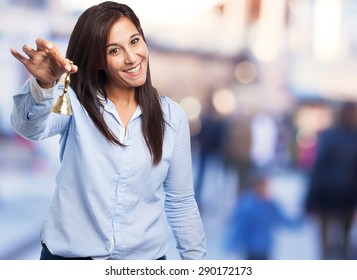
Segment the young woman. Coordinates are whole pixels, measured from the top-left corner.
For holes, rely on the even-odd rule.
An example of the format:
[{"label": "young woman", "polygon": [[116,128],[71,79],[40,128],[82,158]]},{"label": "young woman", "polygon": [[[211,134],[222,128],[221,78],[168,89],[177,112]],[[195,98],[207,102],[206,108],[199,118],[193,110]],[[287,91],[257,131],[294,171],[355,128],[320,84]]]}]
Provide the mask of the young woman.
[{"label": "young woman", "polygon": [[[182,259],[203,259],[205,255],[205,235],[193,191],[189,129],[187,120],[179,105],[168,98],[159,95],[151,83],[147,45],[139,20],[135,14],[128,6],[108,1],[87,9],[78,19],[70,38],[65,59],[56,45],[41,38],[36,40],[36,50],[26,45],[22,48],[27,57],[12,48],[11,53],[23,64],[32,76],[14,97],[14,108],[11,118],[14,129],[26,139],[39,140],[60,134],[60,153],[61,167],[57,175],[56,191],[41,233],[42,250],[41,259],[165,259],[170,232],[169,223],[176,239],[178,251]],[[72,115],[68,116],[51,113],[50,109],[61,90],[57,82],[66,70],[72,72],[69,93]]]}]

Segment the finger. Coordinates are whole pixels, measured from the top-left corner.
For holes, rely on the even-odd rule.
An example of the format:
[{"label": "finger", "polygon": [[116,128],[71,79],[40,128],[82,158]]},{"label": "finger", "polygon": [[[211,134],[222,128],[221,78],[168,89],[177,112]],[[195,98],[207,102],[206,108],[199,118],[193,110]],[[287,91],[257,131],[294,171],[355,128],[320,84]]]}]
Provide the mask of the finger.
[{"label": "finger", "polygon": [[29,46],[30,45],[25,44],[23,47],[23,51],[30,57],[28,58],[33,58],[33,55],[34,57],[36,51]]},{"label": "finger", "polygon": [[63,66],[65,70],[74,73],[78,71],[78,67],[73,64],[70,63],[71,61],[65,58],[65,57],[61,55],[56,45],[42,38],[37,38],[36,41],[37,49],[40,50],[46,50],[46,51],[59,65]]},{"label": "finger", "polygon": [[70,65],[70,68],[68,68],[68,71],[72,73],[76,73],[78,70],[78,66],[75,65],[73,61],[69,60],[70,59],[66,58]]},{"label": "finger", "polygon": [[12,48],[11,47],[10,51],[13,56],[23,64],[26,65],[28,63],[29,59],[28,59],[19,53],[16,49]]},{"label": "finger", "polygon": [[55,46],[52,43],[42,38],[37,38],[35,42],[38,50],[49,50],[53,48]]},{"label": "finger", "polygon": [[64,63],[64,59],[65,59],[60,53],[57,46],[53,43],[46,40],[42,38],[37,38],[35,42],[36,42],[37,49],[38,51],[43,50],[45,50],[48,55],[60,65]]},{"label": "finger", "polygon": [[78,70],[78,66],[77,66],[73,64],[71,66],[71,71],[70,69],[71,73],[76,73]]},{"label": "finger", "polygon": [[[59,61],[60,63],[64,68],[67,72],[71,72],[72,71],[72,67],[73,63],[69,60],[61,56],[58,56],[57,59],[58,63]],[[53,55],[56,56],[56,53]]]},{"label": "finger", "polygon": [[61,66],[67,71],[71,71],[72,68],[70,62],[69,64],[69,60],[62,56],[57,46],[53,43],[41,38],[37,38],[36,41],[37,49],[40,50],[45,50],[48,55],[60,66]]}]

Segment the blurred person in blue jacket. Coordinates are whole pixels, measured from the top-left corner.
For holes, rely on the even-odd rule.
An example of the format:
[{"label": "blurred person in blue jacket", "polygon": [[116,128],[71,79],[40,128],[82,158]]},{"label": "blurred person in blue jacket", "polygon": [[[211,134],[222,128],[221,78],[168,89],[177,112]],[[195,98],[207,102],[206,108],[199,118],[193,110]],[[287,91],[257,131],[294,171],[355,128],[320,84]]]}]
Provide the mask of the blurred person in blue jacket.
[{"label": "blurred person in blue jacket", "polygon": [[[70,37],[66,57],[62,56],[57,45],[40,38],[36,40],[36,50],[25,44],[23,50],[27,57],[12,48],[10,53],[21,62],[32,76],[14,96],[14,107],[11,117],[12,124],[17,133],[30,140],[38,141],[56,135],[60,135],[60,154],[61,166],[57,176],[55,193],[41,232],[42,251],[40,259],[165,259],[169,244],[170,226],[176,239],[178,251],[182,259],[205,259],[205,236],[193,189],[191,154],[188,120],[179,105],[169,98],[159,95],[151,83],[148,49],[140,21],[129,6],[115,2],[107,1],[89,8],[80,16]],[[51,114],[51,107],[62,92],[57,80],[66,72],[73,73],[68,89],[72,115]],[[69,59],[73,60],[72,67]]]},{"label": "blurred person in blue jacket", "polygon": [[227,251],[233,254],[234,257],[251,260],[264,260],[271,259],[271,255],[274,244],[274,238],[275,230],[280,226],[286,226],[292,228],[296,228],[302,224],[302,217],[290,217],[285,213],[277,202],[273,200],[269,192],[269,188],[268,175],[263,172],[254,170],[252,174],[250,187],[241,192],[234,207],[228,224],[225,245]]},{"label": "blurred person in blue jacket", "polygon": [[357,204],[357,105],[352,102],[347,102],[342,104],[337,116],[335,124],[321,133],[317,143],[317,151],[316,158],[310,173],[309,182],[309,187],[306,199],[306,208],[307,212],[317,217],[321,227],[322,257],[325,259],[342,259],[349,258],[350,242],[350,232]]}]

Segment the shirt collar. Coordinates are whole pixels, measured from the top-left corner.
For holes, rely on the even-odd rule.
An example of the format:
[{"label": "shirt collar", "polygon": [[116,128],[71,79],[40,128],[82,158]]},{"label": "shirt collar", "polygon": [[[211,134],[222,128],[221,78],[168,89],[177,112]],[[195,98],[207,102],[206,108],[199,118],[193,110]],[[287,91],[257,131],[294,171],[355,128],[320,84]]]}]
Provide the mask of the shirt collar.
[{"label": "shirt collar", "polygon": [[[113,108],[111,107],[115,107],[114,106],[112,102],[108,102],[108,98],[107,100],[102,94],[98,93],[97,92],[97,97],[100,102],[103,106],[104,110],[108,111],[112,111],[107,109],[109,108],[107,107]],[[134,113],[131,119],[133,119],[132,120],[136,118],[142,114],[142,111],[140,105],[138,104]]]},{"label": "shirt collar", "polygon": [[102,105],[106,104],[106,100],[104,96],[102,94],[98,93],[97,92],[97,97],[101,103]]}]

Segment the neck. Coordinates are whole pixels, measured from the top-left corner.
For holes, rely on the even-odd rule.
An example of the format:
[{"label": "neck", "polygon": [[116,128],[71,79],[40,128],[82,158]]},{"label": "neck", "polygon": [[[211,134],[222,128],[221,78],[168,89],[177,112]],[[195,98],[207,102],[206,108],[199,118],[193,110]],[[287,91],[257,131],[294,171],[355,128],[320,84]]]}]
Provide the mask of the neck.
[{"label": "neck", "polygon": [[114,104],[125,107],[132,105],[136,105],[135,92],[135,88],[122,88],[120,89],[107,87],[106,92],[107,96]]},{"label": "neck", "polygon": [[121,120],[123,126],[126,128],[131,118],[135,111],[137,104],[135,97],[135,88],[113,88],[107,87],[106,89],[107,97],[112,101],[116,108]]}]

